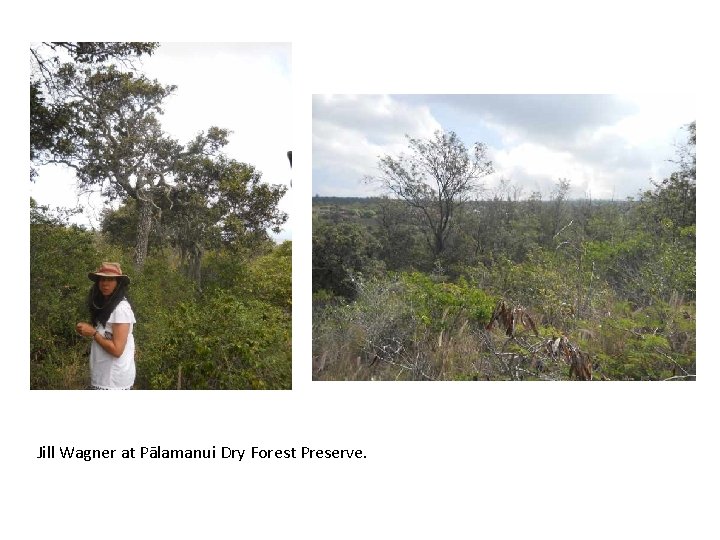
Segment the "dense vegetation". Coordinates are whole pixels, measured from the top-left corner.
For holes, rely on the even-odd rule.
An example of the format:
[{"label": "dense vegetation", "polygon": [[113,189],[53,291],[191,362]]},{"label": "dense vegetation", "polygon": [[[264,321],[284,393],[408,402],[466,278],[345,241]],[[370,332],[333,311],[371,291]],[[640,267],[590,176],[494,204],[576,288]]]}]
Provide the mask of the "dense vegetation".
[{"label": "dense vegetation", "polygon": [[30,201],[31,253],[31,389],[87,388],[89,342],[75,334],[75,323],[88,320],[86,299],[91,283],[86,276],[104,261],[118,261],[131,279],[129,299],[136,316],[135,335],[137,375],[135,389],[286,389],[291,387],[291,242],[275,245],[268,230],[278,231],[288,217],[277,208],[286,188],[261,181],[261,173],[250,164],[237,161],[222,153],[231,132],[214,126],[183,145],[164,132],[159,120],[161,101],[175,89],[145,78],[133,68],[132,57],[154,52],[156,43],[41,43],[31,47],[34,69],[30,80],[31,124],[31,181],[37,179],[37,165],[62,164],[75,171],[79,187],[101,190],[103,196],[120,204],[106,206],[98,231],[70,224],[70,215],[82,209],[52,209]]},{"label": "dense vegetation", "polygon": [[[604,380],[695,380],[695,126],[688,125],[688,140],[676,157],[677,171],[631,201],[568,200],[569,182],[561,178],[550,196],[534,193],[524,196],[520,188],[505,180],[490,198],[468,197],[457,204],[440,241],[430,208],[433,202],[422,189],[413,189],[414,200],[402,193],[395,198],[337,199],[316,196],[313,200],[313,375],[315,379],[482,380],[558,380],[572,378]],[[402,179],[411,177],[397,166]]]},{"label": "dense vegetation", "polygon": [[106,235],[67,224],[67,218],[31,202],[31,389],[82,389],[88,385],[89,341],[77,335],[74,329],[75,322],[88,320],[86,299],[90,284],[87,274],[105,260],[119,261],[132,280],[128,296],[138,319],[135,328],[137,376],[135,387],[141,389],[281,389],[291,387],[291,245],[289,241],[277,246],[269,241],[253,251],[221,248],[206,253],[203,258],[201,286],[189,276],[176,251],[169,247],[158,246],[152,250],[142,270],[133,270],[132,247],[111,242]]}]

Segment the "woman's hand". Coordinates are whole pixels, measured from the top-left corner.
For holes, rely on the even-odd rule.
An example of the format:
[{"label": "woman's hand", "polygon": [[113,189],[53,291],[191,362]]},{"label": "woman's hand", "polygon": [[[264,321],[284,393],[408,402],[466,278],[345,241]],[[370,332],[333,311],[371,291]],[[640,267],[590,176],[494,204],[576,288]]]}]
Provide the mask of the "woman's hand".
[{"label": "woman's hand", "polygon": [[84,337],[92,337],[96,331],[94,327],[87,323],[83,322],[76,323],[76,331]]}]

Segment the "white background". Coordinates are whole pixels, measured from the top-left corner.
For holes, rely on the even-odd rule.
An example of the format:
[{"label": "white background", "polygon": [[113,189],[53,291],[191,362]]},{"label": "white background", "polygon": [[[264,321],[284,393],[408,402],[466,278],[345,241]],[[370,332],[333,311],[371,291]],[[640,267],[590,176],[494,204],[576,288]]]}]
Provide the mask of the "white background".
[{"label": "white background", "polygon": [[[502,2],[502,7],[446,1],[425,9],[411,2],[314,2],[303,8],[287,2],[265,2],[251,7],[215,2],[158,5],[133,1],[121,3],[35,3],[23,13],[3,17],[3,72],[3,262],[2,266],[4,367],[2,381],[2,529],[5,537],[110,538],[287,537],[338,538],[717,538],[718,528],[710,513],[718,507],[718,374],[714,330],[717,181],[717,83],[713,80],[714,18],[698,9],[699,2],[636,4],[632,2]],[[698,92],[698,169],[700,181],[698,241],[698,381],[694,383],[315,383],[311,382],[310,257],[311,94],[316,93],[543,93],[688,92]],[[293,390],[280,392],[58,392],[29,390],[28,130],[27,111],[28,44],[43,39],[135,41],[293,41],[293,307]],[[35,459],[40,445],[68,445],[100,449],[160,445],[167,448],[268,447],[362,448],[369,457],[361,461],[72,461]]]}]

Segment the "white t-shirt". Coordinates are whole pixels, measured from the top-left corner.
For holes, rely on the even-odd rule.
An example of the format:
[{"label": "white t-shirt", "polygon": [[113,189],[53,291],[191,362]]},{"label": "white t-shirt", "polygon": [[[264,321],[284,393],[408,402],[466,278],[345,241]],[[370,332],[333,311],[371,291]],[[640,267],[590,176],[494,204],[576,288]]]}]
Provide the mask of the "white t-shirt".
[{"label": "white t-shirt", "polygon": [[112,328],[114,323],[129,323],[130,327],[127,342],[123,354],[119,357],[115,357],[106,352],[94,339],[91,345],[90,360],[91,383],[93,387],[104,389],[130,389],[134,383],[136,372],[134,358],[135,347],[133,333],[133,325],[136,321],[131,307],[127,300],[122,300],[111,314],[105,327],[98,322],[95,328],[104,338],[112,339]]}]

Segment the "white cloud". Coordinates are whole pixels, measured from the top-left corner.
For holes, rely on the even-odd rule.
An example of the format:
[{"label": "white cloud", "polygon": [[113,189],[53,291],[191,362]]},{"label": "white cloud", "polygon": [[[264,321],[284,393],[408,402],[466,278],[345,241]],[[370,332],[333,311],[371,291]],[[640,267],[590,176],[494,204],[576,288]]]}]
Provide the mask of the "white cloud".
[{"label": "white cloud", "polygon": [[315,95],[313,101],[313,192],[324,195],[363,196],[373,192],[372,187],[362,183],[363,177],[374,174],[379,157],[388,154],[395,155],[407,149],[406,134],[413,137],[428,137],[442,126],[432,116],[427,106],[414,106],[385,95]]},{"label": "white cloud", "polygon": [[574,158],[568,153],[555,151],[534,143],[522,143],[508,149],[494,150],[492,154],[493,163],[498,176],[512,177],[514,171],[522,171],[531,176],[549,176],[570,177],[572,172],[576,170]]},{"label": "white cloud", "polygon": [[691,96],[674,94],[649,94],[641,95],[634,94],[621,96],[625,101],[632,102],[637,108],[637,112],[622,119],[612,126],[605,128],[604,131],[617,134],[633,145],[665,143],[673,140],[676,136],[680,127],[687,124],[695,119],[695,103]]},{"label": "white cloud", "polygon": [[428,107],[424,105],[418,106],[409,104],[387,95],[314,95],[313,100],[313,120],[330,121],[361,133],[367,138],[378,143],[394,143],[405,134],[415,137],[427,137],[442,126],[433,117]]},{"label": "white cloud", "polygon": [[568,179],[571,184],[570,197],[582,197],[589,193],[594,197],[611,197],[612,189],[607,186],[607,178],[602,172],[579,161],[569,152],[553,150],[542,145],[531,143],[522,143],[507,149],[491,149],[490,154],[496,171],[492,185],[498,182],[500,178],[507,178],[515,184],[523,186],[526,195],[533,191],[538,191],[546,195],[552,190],[557,180],[561,178]]}]

